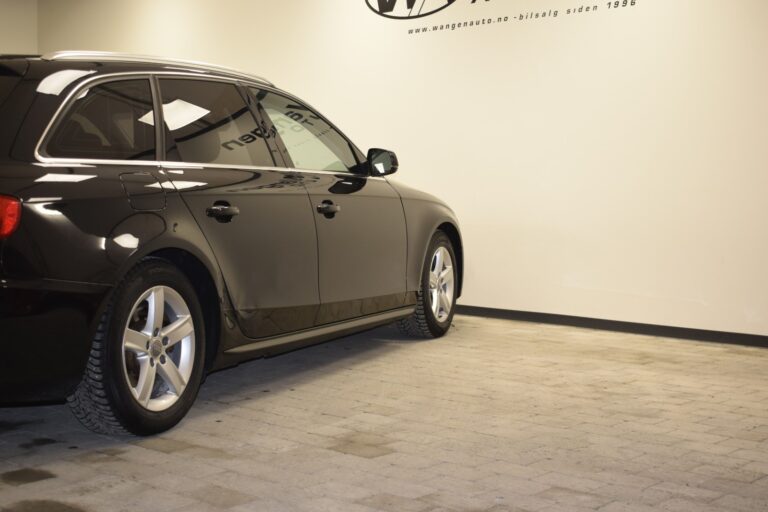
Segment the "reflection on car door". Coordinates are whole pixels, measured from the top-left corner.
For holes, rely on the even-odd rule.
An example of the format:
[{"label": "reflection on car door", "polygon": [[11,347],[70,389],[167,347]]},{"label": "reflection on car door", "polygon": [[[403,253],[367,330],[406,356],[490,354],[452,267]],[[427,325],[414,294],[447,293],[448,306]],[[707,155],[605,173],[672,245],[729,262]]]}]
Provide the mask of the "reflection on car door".
[{"label": "reflection on car door", "polygon": [[211,81],[168,78],[160,80],[166,134],[167,159],[179,164],[168,164],[165,171],[181,194],[214,251],[223,274],[243,332],[250,338],[268,337],[312,327],[319,305],[318,274],[315,221],[304,185],[306,175],[276,166],[267,133],[257,121],[247,102],[247,96],[236,84]]},{"label": "reflection on car door", "polygon": [[294,99],[268,91],[252,90],[258,99],[262,115],[270,120],[278,134],[278,141],[285,160],[299,172],[313,175],[313,179],[303,181],[312,202],[317,231],[321,307],[317,319],[317,325],[325,324],[402,307],[405,301],[407,247],[405,218],[400,197],[384,178],[368,176],[360,171],[364,166],[364,158],[345,137],[313,110]]}]

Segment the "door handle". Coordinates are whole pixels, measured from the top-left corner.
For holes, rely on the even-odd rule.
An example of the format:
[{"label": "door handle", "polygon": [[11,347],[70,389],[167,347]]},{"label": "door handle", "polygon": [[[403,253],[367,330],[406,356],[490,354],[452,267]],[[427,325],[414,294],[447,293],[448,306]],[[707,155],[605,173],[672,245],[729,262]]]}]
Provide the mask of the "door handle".
[{"label": "door handle", "polygon": [[217,203],[206,209],[206,215],[217,220],[218,222],[225,223],[230,222],[234,216],[239,215],[240,211],[237,206],[232,206],[227,203]]},{"label": "door handle", "polygon": [[332,218],[341,211],[341,206],[335,204],[329,200],[325,200],[317,206],[317,212],[326,216],[326,218]]}]

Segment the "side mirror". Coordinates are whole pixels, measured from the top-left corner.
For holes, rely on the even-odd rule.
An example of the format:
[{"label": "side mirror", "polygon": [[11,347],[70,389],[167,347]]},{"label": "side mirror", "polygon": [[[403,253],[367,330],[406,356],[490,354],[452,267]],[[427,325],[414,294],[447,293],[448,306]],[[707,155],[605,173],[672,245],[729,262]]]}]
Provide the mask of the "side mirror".
[{"label": "side mirror", "polygon": [[397,157],[393,152],[386,150],[373,148],[369,150],[367,158],[369,166],[369,174],[372,176],[383,176],[393,174],[398,170],[399,164]]}]

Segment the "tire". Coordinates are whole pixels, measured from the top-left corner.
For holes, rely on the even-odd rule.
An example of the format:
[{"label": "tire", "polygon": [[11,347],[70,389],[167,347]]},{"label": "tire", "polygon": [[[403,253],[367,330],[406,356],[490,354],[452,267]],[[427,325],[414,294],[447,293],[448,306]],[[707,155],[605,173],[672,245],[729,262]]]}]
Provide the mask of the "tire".
[{"label": "tire", "polygon": [[[149,258],[135,267],[115,289],[94,337],[84,377],[76,390],[67,400],[72,412],[82,424],[94,432],[111,435],[151,435],[163,432],[175,426],[188,412],[196,398],[204,372],[205,338],[204,319],[200,303],[190,282],[178,269],[163,260]],[[153,306],[162,303],[162,310]]]},{"label": "tire", "polygon": [[[448,236],[443,231],[437,231],[433,236],[428,247],[423,267],[419,290],[417,294],[417,306],[413,315],[398,322],[398,327],[401,332],[406,335],[423,338],[438,338],[444,336],[450,328],[455,311],[456,300],[457,296],[456,259],[453,246]],[[445,280],[438,280],[437,286],[430,287],[430,279],[436,264],[441,264],[436,259],[438,251],[450,257],[450,268],[443,268],[450,271],[446,276]],[[436,288],[443,290],[444,297],[450,301],[449,307],[433,307],[436,295]],[[441,261],[445,262],[444,256]]]}]

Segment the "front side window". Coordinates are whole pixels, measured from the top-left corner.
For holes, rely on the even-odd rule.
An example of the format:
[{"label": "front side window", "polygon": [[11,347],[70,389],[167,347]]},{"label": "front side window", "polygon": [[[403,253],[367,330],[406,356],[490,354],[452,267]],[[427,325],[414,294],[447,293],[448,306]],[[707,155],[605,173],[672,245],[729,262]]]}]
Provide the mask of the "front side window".
[{"label": "front side window", "polygon": [[292,161],[295,168],[309,170],[318,170],[340,172],[352,171],[358,163],[350,143],[338,132],[318,115],[307,107],[293,100],[274,93],[252,89],[252,93],[259,99],[261,106],[279,134]]},{"label": "front side window", "polygon": [[152,96],[149,79],[136,79],[104,83],[90,88],[79,94],[77,98],[57,127],[46,148],[47,154],[52,157],[84,159],[131,160],[156,160],[156,151]]},{"label": "front side window", "polygon": [[275,166],[263,133],[235,84],[221,82],[181,79],[161,79],[160,83],[163,107],[163,114],[167,132],[167,160],[183,162],[240,166]]}]

